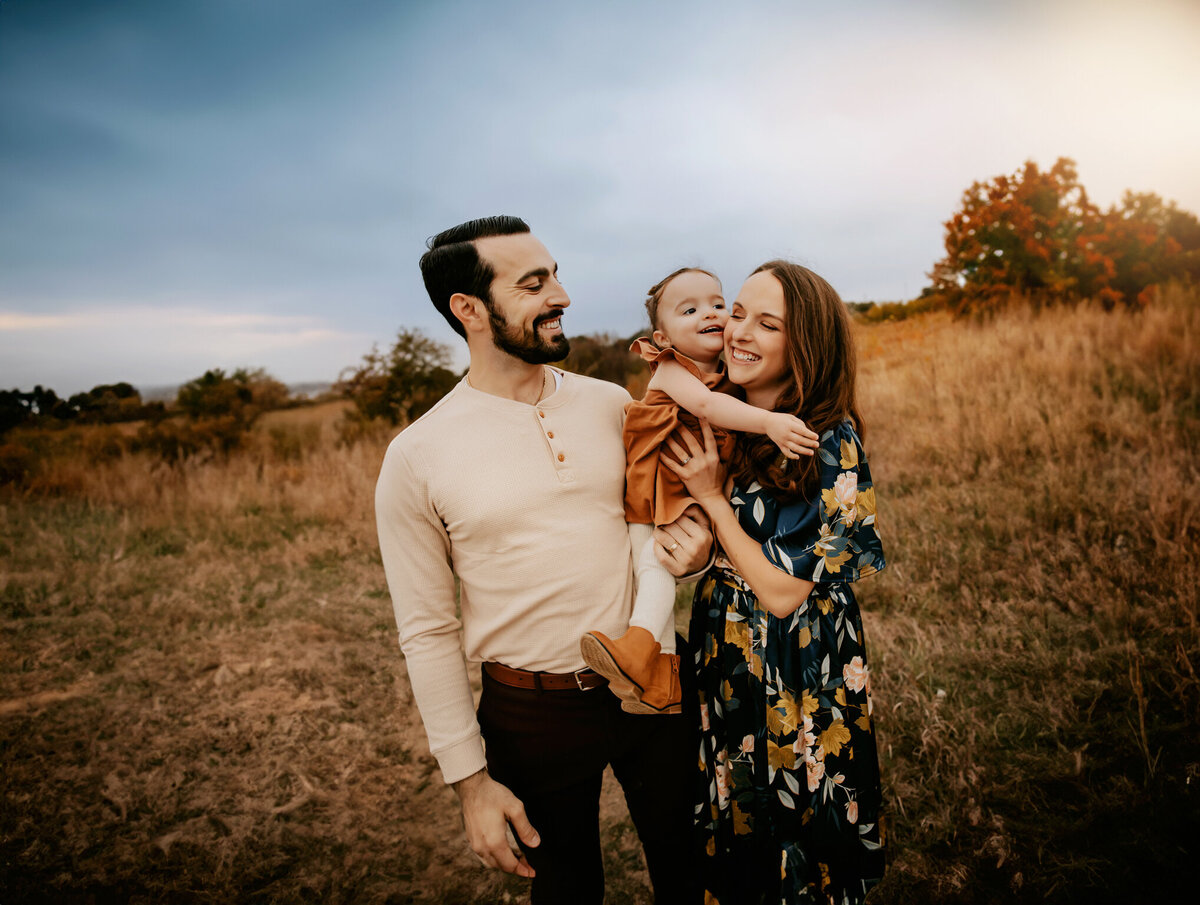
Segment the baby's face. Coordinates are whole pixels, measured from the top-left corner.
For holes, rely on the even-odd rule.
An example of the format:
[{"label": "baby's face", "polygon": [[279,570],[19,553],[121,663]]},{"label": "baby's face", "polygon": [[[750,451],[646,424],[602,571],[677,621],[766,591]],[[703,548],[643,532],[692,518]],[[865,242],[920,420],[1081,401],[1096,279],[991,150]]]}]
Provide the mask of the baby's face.
[{"label": "baby's face", "polygon": [[711,364],[718,360],[723,350],[723,333],[728,314],[720,283],[708,274],[697,271],[688,271],[674,278],[664,290],[658,306],[658,329],[654,330],[653,340],[661,347],[672,347],[697,362]]}]

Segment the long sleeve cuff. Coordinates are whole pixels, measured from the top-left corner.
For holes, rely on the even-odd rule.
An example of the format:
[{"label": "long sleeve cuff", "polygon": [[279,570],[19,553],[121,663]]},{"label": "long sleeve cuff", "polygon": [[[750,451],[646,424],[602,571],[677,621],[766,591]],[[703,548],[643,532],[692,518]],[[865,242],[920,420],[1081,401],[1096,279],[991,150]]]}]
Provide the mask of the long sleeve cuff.
[{"label": "long sleeve cuff", "polygon": [[453,745],[434,754],[437,760],[445,782],[451,784],[472,775],[487,766],[481,736],[477,733]]}]

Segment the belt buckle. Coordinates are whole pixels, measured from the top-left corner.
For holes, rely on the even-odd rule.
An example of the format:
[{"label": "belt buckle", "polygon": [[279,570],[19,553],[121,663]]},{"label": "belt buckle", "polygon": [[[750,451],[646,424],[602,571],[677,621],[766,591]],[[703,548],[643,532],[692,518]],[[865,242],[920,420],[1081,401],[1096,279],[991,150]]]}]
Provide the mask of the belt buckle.
[{"label": "belt buckle", "polygon": [[575,671],[571,674],[574,678],[578,688],[582,691],[594,690],[597,686],[585,686],[582,681],[580,675],[582,673],[590,670],[590,667],[586,667],[586,666]]}]

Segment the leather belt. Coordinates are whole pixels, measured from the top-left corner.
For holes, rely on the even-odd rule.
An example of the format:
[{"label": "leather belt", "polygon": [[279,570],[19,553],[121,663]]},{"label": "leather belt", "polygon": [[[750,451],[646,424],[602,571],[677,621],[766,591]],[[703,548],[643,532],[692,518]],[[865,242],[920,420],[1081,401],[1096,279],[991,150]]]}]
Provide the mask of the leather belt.
[{"label": "leather belt", "polygon": [[523,689],[538,689],[546,691],[561,690],[591,690],[608,684],[608,680],[589,668],[584,668],[571,673],[560,674],[541,672],[512,668],[496,662],[484,662],[483,669],[491,678],[502,684]]}]

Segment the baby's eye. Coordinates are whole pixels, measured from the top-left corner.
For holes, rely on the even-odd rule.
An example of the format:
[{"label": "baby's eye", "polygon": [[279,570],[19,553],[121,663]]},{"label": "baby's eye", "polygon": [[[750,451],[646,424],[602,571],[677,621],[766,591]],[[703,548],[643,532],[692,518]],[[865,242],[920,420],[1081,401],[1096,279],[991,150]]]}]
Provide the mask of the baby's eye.
[{"label": "baby's eye", "polygon": [[725,305],[724,303],[717,303],[713,306],[719,310],[724,310],[726,306]]},{"label": "baby's eye", "polygon": [[685,310],[681,313],[685,316],[690,314],[695,313],[696,309],[691,307],[690,307]]}]

